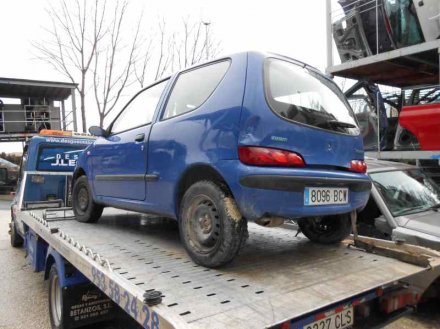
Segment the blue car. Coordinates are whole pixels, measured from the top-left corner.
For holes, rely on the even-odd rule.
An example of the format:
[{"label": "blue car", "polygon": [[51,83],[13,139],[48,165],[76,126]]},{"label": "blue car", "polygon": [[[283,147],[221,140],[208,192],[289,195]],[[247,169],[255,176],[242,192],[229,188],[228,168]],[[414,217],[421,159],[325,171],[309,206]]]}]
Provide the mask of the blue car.
[{"label": "blue car", "polygon": [[107,129],[91,126],[90,133],[99,137],[79,158],[74,172],[73,207],[78,220],[82,222],[97,222],[105,205],[178,219],[182,243],[195,262],[208,267],[216,267],[231,261],[237,254],[247,237],[247,220],[268,226],[281,225],[285,219],[296,220],[303,233],[311,240],[323,243],[336,243],[350,234],[349,213],[365,206],[368,199],[371,186],[363,159],[363,144],[353,112],[337,86],[317,70],[305,64],[283,56],[256,52],[244,52],[187,69],[155,83],[136,94],[121,111]]}]

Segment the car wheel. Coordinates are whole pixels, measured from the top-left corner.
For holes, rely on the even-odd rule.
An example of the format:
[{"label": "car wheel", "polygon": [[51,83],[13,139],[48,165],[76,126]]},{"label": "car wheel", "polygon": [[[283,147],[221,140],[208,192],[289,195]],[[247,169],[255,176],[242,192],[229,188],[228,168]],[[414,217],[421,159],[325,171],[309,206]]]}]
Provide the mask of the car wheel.
[{"label": "car wheel", "polygon": [[351,233],[351,222],[349,214],[344,214],[340,215],[335,215],[305,218],[297,221],[301,231],[307,238],[314,242],[325,244],[339,243]]},{"label": "car wheel", "polygon": [[15,221],[13,219],[10,224],[10,242],[11,246],[17,248],[22,246],[24,241],[23,240],[23,239],[18,233],[16,229]]},{"label": "car wheel", "polygon": [[92,223],[97,222],[101,216],[103,211],[103,206],[96,204],[93,199],[90,187],[88,181],[87,176],[81,176],[76,180],[73,188],[72,199],[72,205],[75,216],[77,220],[81,222]]},{"label": "car wheel", "polygon": [[233,198],[228,196],[221,188],[211,181],[201,181],[192,185],[185,193],[181,203],[179,223],[179,228],[181,239],[185,248],[192,259],[199,264],[208,267],[218,267],[231,261],[238,253],[245,242],[247,235],[247,222],[238,211],[237,207]]},{"label": "car wheel", "polygon": [[60,284],[59,276],[55,264],[50,268],[49,281],[49,309],[50,319],[51,325],[53,329],[60,329],[64,328],[63,313],[63,297],[62,288]]}]

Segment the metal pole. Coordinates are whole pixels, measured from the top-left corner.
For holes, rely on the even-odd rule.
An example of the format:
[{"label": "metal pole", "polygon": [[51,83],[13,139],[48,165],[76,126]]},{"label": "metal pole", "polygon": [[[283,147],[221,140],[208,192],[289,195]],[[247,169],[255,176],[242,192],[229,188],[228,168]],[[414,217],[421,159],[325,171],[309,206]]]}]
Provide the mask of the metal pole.
[{"label": "metal pole", "polygon": [[61,102],[61,112],[62,118],[61,116],[62,129],[65,130],[66,130],[66,124],[65,119],[66,121],[65,106],[65,102],[63,99]]},{"label": "metal pole", "polygon": [[380,159],[381,146],[380,143],[380,115],[381,117],[380,113],[379,98],[379,94],[380,90],[378,86],[377,85],[378,91],[376,94],[376,103],[377,121],[377,128],[378,133],[377,134],[378,152],[378,159]]},{"label": "metal pole", "polygon": [[210,24],[212,24],[208,21],[202,23],[205,25],[205,44],[206,58],[207,62],[209,59],[209,49],[208,44],[209,46],[208,39],[208,30]]},{"label": "metal pole", "polygon": [[379,17],[378,10],[378,0],[376,0],[376,13],[375,11],[376,17],[376,54],[380,53],[379,52],[379,38],[378,21],[378,15]]},{"label": "metal pole", "polygon": [[[72,107],[73,125],[74,131],[78,131],[77,126],[76,106],[75,93],[75,89],[73,88],[71,89]],[[83,128],[84,130],[84,127]]]},{"label": "metal pole", "polygon": [[[380,89],[376,94],[376,102],[377,122],[377,127],[378,125],[377,134],[377,140],[378,146],[377,144],[378,153],[378,157],[380,160],[380,153],[381,149],[380,140],[380,133],[381,135],[380,128],[380,114],[379,99],[379,95]],[[378,0],[376,0],[375,4],[376,4],[375,12],[376,20],[376,54],[379,54],[379,40],[378,19],[379,15],[378,10]],[[379,89],[378,85],[377,88]]]},{"label": "metal pole", "polygon": [[333,59],[332,38],[332,29],[331,4],[331,0],[326,0],[326,41],[327,61],[327,71],[332,65],[333,67]]}]

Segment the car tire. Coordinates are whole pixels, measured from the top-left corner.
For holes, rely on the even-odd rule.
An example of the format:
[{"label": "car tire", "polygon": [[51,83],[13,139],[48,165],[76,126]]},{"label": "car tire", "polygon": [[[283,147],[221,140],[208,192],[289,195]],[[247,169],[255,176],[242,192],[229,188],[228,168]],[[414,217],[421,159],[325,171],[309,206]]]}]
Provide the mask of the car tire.
[{"label": "car tire", "polygon": [[186,250],[190,256],[196,263],[206,267],[215,268],[231,262],[243,246],[248,235],[247,230],[247,222],[240,214],[233,198],[227,194],[224,190],[214,183],[210,181],[199,181],[188,188],[183,197],[181,204],[179,218],[179,229],[182,242]]},{"label": "car tire", "polygon": [[49,313],[51,325],[53,329],[64,329],[63,302],[63,293],[62,288],[60,284],[59,275],[55,264],[53,264],[50,270],[49,275],[49,294],[48,298],[49,304]]},{"label": "car tire", "polygon": [[102,214],[103,210],[103,206],[98,204],[93,201],[92,193],[88,181],[87,176],[81,176],[75,181],[72,194],[72,207],[77,221],[87,223],[94,223],[98,221]]},{"label": "car tire", "polygon": [[316,217],[306,218],[298,220],[298,225],[302,233],[311,241],[323,244],[331,244],[340,242],[348,236],[351,232],[351,222],[349,214],[343,214],[341,215],[333,215]]},{"label": "car tire", "polygon": [[15,248],[22,247],[23,245],[24,240],[23,239],[18,233],[16,227],[15,222],[16,221],[12,220],[10,225],[10,242],[11,246]]}]

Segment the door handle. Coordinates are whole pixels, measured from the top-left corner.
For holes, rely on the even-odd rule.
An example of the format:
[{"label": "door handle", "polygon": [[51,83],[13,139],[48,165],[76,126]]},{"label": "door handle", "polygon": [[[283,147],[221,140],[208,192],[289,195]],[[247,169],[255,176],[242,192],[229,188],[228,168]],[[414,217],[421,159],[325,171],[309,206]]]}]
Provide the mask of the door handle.
[{"label": "door handle", "polygon": [[143,133],[139,134],[138,133],[135,137],[135,141],[137,142],[141,142],[144,141],[145,137],[145,134]]}]

